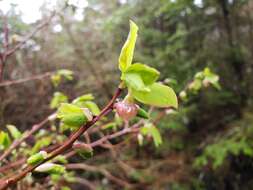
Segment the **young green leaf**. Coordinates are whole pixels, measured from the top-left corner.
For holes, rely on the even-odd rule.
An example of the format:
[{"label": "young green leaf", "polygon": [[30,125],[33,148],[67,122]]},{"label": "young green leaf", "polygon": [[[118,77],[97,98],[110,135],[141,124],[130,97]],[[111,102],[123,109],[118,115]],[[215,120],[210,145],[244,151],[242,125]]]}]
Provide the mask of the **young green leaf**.
[{"label": "young green leaf", "polygon": [[36,168],[35,171],[38,172],[53,174],[63,174],[65,171],[65,167],[61,165],[52,163],[45,163],[41,165]]},{"label": "young green leaf", "polygon": [[150,91],[150,90],[144,83],[141,77],[138,73],[133,73],[129,72],[131,73],[125,73],[124,75],[124,79],[123,79],[126,83],[126,84],[128,87],[137,91],[141,91],[146,92]]},{"label": "young green leaf", "polygon": [[19,139],[21,136],[22,135],[20,131],[13,125],[6,125],[6,126],[8,129],[11,135],[14,139]]},{"label": "young green leaf", "polygon": [[76,143],[74,146],[75,151],[83,158],[86,159],[91,158],[93,155],[93,150],[91,146],[86,144]]},{"label": "young green leaf", "polygon": [[68,162],[67,158],[63,155],[60,155],[56,156],[53,160],[56,162],[58,162],[62,164],[67,164]]},{"label": "young green leaf", "polygon": [[137,116],[145,119],[148,119],[149,118],[149,114],[143,109],[139,107],[137,113],[136,117]]},{"label": "young green leaf", "polygon": [[108,129],[113,129],[113,130],[117,128],[117,123],[115,122],[111,122],[109,123],[108,123],[102,126],[101,129],[105,130]]},{"label": "young green leaf", "polygon": [[136,63],[132,65],[127,69],[127,70],[122,76],[122,80],[124,80],[126,74],[127,75],[129,73],[134,73],[138,74],[141,78],[144,84],[146,85],[150,85],[154,83],[158,78],[160,74],[159,71],[158,71],[155,69],[146,65],[140,63]]},{"label": "young green leaf", "polygon": [[100,112],[100,110],[96,103],[95,103],[91,101],[87,101],[85,102],[84,103],[84,107],[88,108],[94,115],[98,115]]},{"label": "young green leaf", "polygon": [[50,103],[50,108],[57,108],[59,107],[61,103],[65,103],[68,102],[68,97],[62,93],[60,92],[55,92],[52,99]]},{"label": "young green leaf", "polygon": [[3,149],[4,149],[8,148],[11,143],[10,137],[9,137],[8,133],[6,133],[3,131],[1,131],[0,134],[0,150]]},{"label": "young green leaf", "polygon": [[63,123],[69,126],[75,127],[79,127],[86,123],[88,120],[85,114],[81,108],[77,106],[72,104],[62,103],[60,107],[58,108],[57,117],[60,118]]},{"label": "young green leaf", "polygon": [[72,190],[68,187],[66,186],[64,186],[60,188],[62,189],[60,190]]},{"label": "young green leaf", "polygon": [[132,88],[132,93],[135,99],[145,104],[146,104],[159,107],[172,107],[177,108],[178,104],[177,99],[177,97],[174,91],[169,87],[165,85],[159,83],[155,83],[149,86],[150,91],[148,92],[137,91],[133,89]]},{"label": "young green leaf", "polygon": [[134,51],[136,41],[137,37],[138,27],[134,22],[130,20],[130,33],[129,31],[128,37],[121,51],[119,59],[119,69],[123,72],[125,72],[131,64],[132,62]]},{"label": "young green leaf", "polygon": [[154,141],[155,146],[158,147],[161,143],[162,145],[162,139],[159,131],[152,123],[148,123],[144,125],[145,126],[141,128],[141,134],[146,136],[147,135],[151,135]]},{"label": "young green leaf", "polygon": [[152,127],[151,128],[151,134],[154,141],[155,146],[157,147],[162,144],[162,140],[161,135],[158,129],[154,126]]},{"label": "young green leaf", "polygon": [[95,103],[92,101],[91,100],[95,99],[94,98],[92,94],[87,94],[82,96],[81,96],[77,98],[72,101],[73,104],[79,106],[81,108],[88,108],[94,115],[98,115],[100,112],[100,110],[96,103]]},{"label": "young green leaf", "polygon": [[27,159],[27,164],[31,165],[35,165],[39,163],[44,160],[47,156],[47,152],[43,151],[41,151],[31,156]]},{"label": "young green leaf", "polygon": [[60,84],[61,80],[61,76],[60,75],[56,73],[57,74],[53,74],[51,77],[51,82],[53,83],[54,87],[56,87]]},{"label": "young green leaf", "polygon": [[57,71],[57,74],[64,77],[65,79],[69,80],[73,80],[73,72],[70,70],[65,69],[61,69]]},{"label": "young green leaf", "polygon": [[33,154],[37,152],[42,148],[47,146],[50,145],[51,141],[52,143],[52,137],[48,136],[46,136],[36,141],[35,145],[33,146],[31,151],[32,151],[31,153]]},{"label": "young green leaf", "polygon": [[94,96],[91,94],[87,94],[80,96],[73,100],[72,103],[76,105],[78,105],[78,104],[83,102],[88,101],[94,100]]}]

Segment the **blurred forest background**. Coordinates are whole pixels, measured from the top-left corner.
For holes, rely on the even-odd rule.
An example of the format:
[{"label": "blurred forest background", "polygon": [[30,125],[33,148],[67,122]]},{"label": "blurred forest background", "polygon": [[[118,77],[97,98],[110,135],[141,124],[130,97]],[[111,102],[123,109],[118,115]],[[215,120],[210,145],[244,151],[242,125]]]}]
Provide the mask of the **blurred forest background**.
[{"label": "blurred forest background", "polygon": [[[116,148],[116,154],[120,162],[110,157],[110,153],[99,150],[100,154],[86,161],[80,161],[90,165],[96,164],[99,168],[106,167],[108,171],[128,183],[137,185],[128,189],[213,190],[248,190],[253,189],[253,97],[253,0],[247,0],[90,0],[84,1],[80,0],[81,4],[61,0],[56,3],[56,14],[50,16],[55,8],[49,7],[47,2],[41,6],[42,18],[32,23],[27,23],[22,20],[22,15],[13,3],[7,13],[2,10],[0,0],[0,48],[4,49],[4,31],[5,21],[8,20],[9,40],[12,47],[42,23],[47,22],[21,48],[8,58],[4,69],[2,83],[40,75],[44,76],[39,80],[31,80],[17,84],[0,86],[0,126],[3,131],[6,124],[13,124],[23,132],[53,112],[49,105],[55,91],[59,91],[67,95],[71,100],[82,94],[93,93],[97,104],[102,107],[114,91],[119,80],[118,57],[129,30],[129,18],[139,25],[139,33],[134,60],[157,68],[161,73],[160,79],[167,83],[179,94],[179,109],[172,113],[167,110],[166,115],[160,118],[156,124],[161,134],[163,143],[156,148],[151,142],[139,147],[138,142],[127,139],[124,147]],[[96,189],[124,189],[120,185],[109,179],[99,169],[89,168],[85,171],[80,169],[77,176],[84,179],[96,186]],[[219,76],[221,88],[216,88],[208,85],[196,82],[196,73],[208,68]],[[59,69],[68,69],[73,71],[74,75],[71,81],[66,80],[57,87],[51,84],[48,72],[53,72]],[[69,187],[74,189],[83,188],[80,184],[74,183]],[[153,110],[154,115],[162,112],[159,110]],[[80,158],[73,158],[74,162]]]}]

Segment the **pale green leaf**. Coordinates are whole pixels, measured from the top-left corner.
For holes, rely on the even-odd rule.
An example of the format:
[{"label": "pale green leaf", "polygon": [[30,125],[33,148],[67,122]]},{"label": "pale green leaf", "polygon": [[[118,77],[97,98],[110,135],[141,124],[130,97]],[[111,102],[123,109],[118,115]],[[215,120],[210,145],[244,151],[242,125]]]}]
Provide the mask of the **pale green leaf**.
[{"label": "pale green leaf", "polygon": [[61,81],[61,76],[59,74],[55,74],[51,76],[51,81],[56,88],[60,83]]},{"label": "pale green leaf", "polygon": [[20,131],[13,125],[6,125],[6,126],[8,129],[11,135],[14,139],[19,139],[21,136],[22,135]]},{"label": "pale green leaf", "polygon": [[47,156],[47,152],[43,151],[41,151],[31,156],[27,159],[27,164],[31,165],[35,165],[43,161]]},{"label": "pale green leaf", "polygon": [[52,143],[52,138],[50,136],[46,136],[36,141],[35,145],[33,146],[32,151],[31,153],[33,154],[37,152],[42,148],[47,146],[50,145],[51,141]]},{"label": "pale green leaf", "polygon": [[73,80],[73,72],[70,70],[64,69],[60,69],[62,70],[58,70],[57,73],[58,75],[62,76],[66,79],[69,80]]},{"label": "pale green leaf", "polygon": [[86,123],[87,122],[87,118],[84,113],[82,109],[81,108],[77,106],[72,104],[62,103],[60,107],[58,108],[57,117],[60,118],[63,123],[69,126],[75,127],[79,127]]},{"label": "pale green leaf", "polygon": [[115,122],[110,122],[106,124],[101,127],[101,129],[105,130],[106,129],[116,129],[117,125],[117,123]]},{"label": "pale green leaf", "polygon": [[155,69],[146,65],[140,63],[136,63],[132,65],[127,69],[127,70],[122,76],[123,81],[124,79],[125,74],[132,73],[134,73],[139,74],[142,79],[143,83],[146,85],[150,85],[154,83],[158,78],[160,74],[159,71],[158,71]]},{"label": "pale green leaf", "polygon": [[95,103],[91,101],[87,101],[84,103],[84,107],[87,107],[94,115],[98,115],[100,112],[100,110],[96,103]]},{"label": "pale green leaf", "polygon": [[72,103],[76,105],[78,105],[78,104],[83,102],[88,101],[94,100],[94,96],[91,94],[87,94],[80,96],[73,100]]},{"label": "pale green leaf", "polygon": [[178,104],[176,95],[172,88],[169,87],[165,85],[159,83],[155,83],[149,86],[148,86],[150,90],[149,92],[135,91],[137,90],[132,89],[132,93],[135,99],[145,104],[146,104],[159,107],[172,107],[177,108]]},{"label": "pale green leaf", "polygon": [[6,133],[3,131],[1,131],[0,134],[0,149],[4,149],[8,148],[11,143],[10,137],[9,137],[8,133]]},{"label": "pale green leaf", "polygon": [[55,92],[52,99],[50,103],[50,108],[57,108],[59,107],[61,103],[65,103],[68,102],[68,97],[62,93],[60,92]]},{"label": "pale green leaf", "polygon": [[134,22],[130,20],[130,33],[129,31],[128,37],[121,51],[119,59],[119,69],[123,72],[125,72],[131,64],[132,62],[134,51],[136,41],[137,37],[138,27]]},{"label": "pale green leaf", "polygon": [[144,83],[141,77],[138,73],[134,73],[128,72],[130,73],[125,73],[124,76],[124,81],[125,81],[127,86],[132,89],[136,91],[142,91],[146,92],[150,91],[149,89]]},{"label": "pale green leaf", "polygon": [[152,127],[151,128],[151,134],[154,141],[155,146],[157,147],[162,144],[162,140],[161,135],[158,129],[154,126]]},{"label": "pale green leaf", "polygon": [[151,135],[153,139],[155,146],[158,147],[161,143],[162,145],[162,139],[159,131],[152,123],[148,123],[143,126],[145,127],[142,127],[140,132],[142,133],[140,134],[147,136],[147,135]]},{"label": "pale green leaf", "polygon": [[52,163],[45,163],[41,165],[36,168],[35,171],[38,172],[53,174],[63,174],[65,171],[65,167],[61,165]]}]

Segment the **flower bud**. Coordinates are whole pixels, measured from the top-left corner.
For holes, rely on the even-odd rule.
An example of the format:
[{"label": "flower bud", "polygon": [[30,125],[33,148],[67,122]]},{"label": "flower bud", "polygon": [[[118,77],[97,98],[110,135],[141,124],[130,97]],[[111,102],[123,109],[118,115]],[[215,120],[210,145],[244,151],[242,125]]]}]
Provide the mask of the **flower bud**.
[{"label": "flower bud", "polygon": [[117,102],[115,105],[115,109],[117,113],[120,117],[126,121],[128,121],[137,115],[138,110],[138,106],[136,104],[132,103],[128,103],[124,101],[120,101],[122,102]]}]

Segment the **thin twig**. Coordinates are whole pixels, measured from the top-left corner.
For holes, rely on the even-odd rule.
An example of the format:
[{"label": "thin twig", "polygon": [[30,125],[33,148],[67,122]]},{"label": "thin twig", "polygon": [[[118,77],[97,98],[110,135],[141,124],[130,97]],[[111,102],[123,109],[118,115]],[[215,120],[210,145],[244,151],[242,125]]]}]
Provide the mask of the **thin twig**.
[{"label": "thin twig", "polygon": [[44,78],[49,77],[54,73],[51,72],[48,72],[38,75],[25,78],[16,80],[9,81],[5,81],[0,83],[0,87],[2,87],[14,85],[30,81],[35,80],[40,80]]},{"label": "thin twig", "polygon": [[56,14],[56,11],[53,11],[47,20],[46,20],[40,24],[33,30],[22,39],[24,40],[21,41],[12,48],[9,48],[9,43],[8,38],[9,32],[8,28],[7,17],[5,19],[4,36],[4,50],[1,54],[0,52],[0,82],[3,78],[4,68],[8,58],[18,50],[30,39],[40,30],[50,23],[52,19]]},{"label": "thin twig", "polygon": [[74,164],[67,164],[65,165],[67,169],[81,169],[93,172],[98,172],[102,174],[108,179],[116,183],[121,186],[128,188],[131,187],[131,186],[132,185],[127,182],[117,177],[116,177],[113,175],[108,171],[104,168],[99,167],[95,166],[88,165],[83,163],[76,163]]},{"label": "thin twig", "polygon": [[67,150],[72,147],[73,143],[86,131],[105,115],[112,111],[114,102],[118,98],[121,93],[122,89],[120,88],[118,88],[116,92],[110,102],[105,107],[98,116],[94,117],[93,120],[87,123],[83,126],[79,128],[76,132],[74,132],[64,144],[50,153],[49,157],[48,157],[41,162],[33,166],[28,166],[23,169],[20,173],[16,174],[13,175],[13,176],[6,179],[0,181],[0,190],[4,190],[11,186],[12,185],[16,184],[19,180],[23,179],[27,174],[31,172],[39,166],[44,163],[61,154]]},{"label": "thin twig", "polygon": [[96,190],[97,189],[96,186],[92,184],[92,183],[87,180],[83,178],[77,177],[75,177],[75,181],[73,181],[81,184],[87,187],[91,190]]},{"label": "thin twig", "polygon": [[4,159],[23,142],[33,134],[43,127],[49,120],[49,118],[53,115],[55,115],[55,113],[52,114],[48,117],[39,123],[34,125],[31,130],[25,133],[24,134],[21,138],[16,140],[11,144],[9,148],[5,150],[5,151],[0,157],[0,163]]}]

